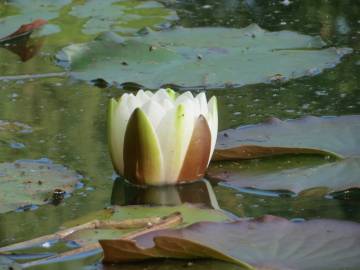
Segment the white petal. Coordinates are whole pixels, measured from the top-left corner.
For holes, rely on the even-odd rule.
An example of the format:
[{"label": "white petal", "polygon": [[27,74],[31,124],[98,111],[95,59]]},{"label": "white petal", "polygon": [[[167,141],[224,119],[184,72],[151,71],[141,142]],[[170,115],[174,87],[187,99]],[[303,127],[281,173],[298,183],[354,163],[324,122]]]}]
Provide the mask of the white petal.
[{"label": "white petal", "polygon": [[150,100],[150,98],[148,94],[142,90],[139,90],[136,95],[136,99],[139,101],[140,105],[141,106],[146,103]]},{"label": "white petal", "polygon": [[200,109],[200,114],[204,116],[206,118],[207,118],[208,112],[208,106],[206,96],[204,92],[202,92],[196,96],[196,99],[199,105]]},{"label": "white petal", "polygon": [[153,95],[152,100],[155,101],[159,102],[163,100],[167,100],[171,101],[171,99],[168,94],[166,90],[167,89],[160,89]]},{"label": "white petal", "polygon": [[151,99],[153,97],[153,93],[150,91],[145,91],[145,94]]},{"label": "white petal", "polygon": [[188,91],[184,93],[177,97],[175,101],[175,104],[178,105],[184,102],[189,100],[193,100],[194,98],[191,92]]},{"label": "white petal", "polygon": [[109,115],[109,145],[113,164],[118,174],[123,174],[123,142],[124,132],[123,121],[119,120],[118,113],[117,113],[120,108],[120,104],[125,100],[127,100],[127,94],[124,94],[117,103],[112,103],[111,107],[111,115]]},{"label": "white petal", "polygon": [[158,102],[150,100],[141,107],[142,110],[146,115],[151,122],[154,129],[156,130],[160,122],[165,115],[165,111],[161,105]]},{"label": "white petal", "polygon": [[191,109],[193,113],[194,119],[197,119],[201,112],[200,110],[200,106],[198,100],[195,98],[193,96],[191,92],[185,92],[176,99],[175,104],[178,105],[182,104],[186,107],[191,107]]},{"label": "white petal", "polygon": [[167,183],[170,184],[176,183],[190,142],[194,126],[195,119],[194,116],[193,107],[181,104],[168,111],[162,120],[157,130],[159,140],[165,164],[164,170],[165,170],[164,178]]},{"label": "white petal", "polygon": [[217,138],[218,130],[218,117],[217,98],[214,96],[209,100],[208,105],[208,119],[207,117],[209,127],[211,132],[211,149],[209,162],[210,162],[212,154],[213,154],[215,147]]},{"label": "white petal", "polygon": [[161,100],[160,103],[160,105],[164,111],[164,114],[168,113],[166,112],[174,108],[175,107],[174,103],[167,99],[163,100]]}]

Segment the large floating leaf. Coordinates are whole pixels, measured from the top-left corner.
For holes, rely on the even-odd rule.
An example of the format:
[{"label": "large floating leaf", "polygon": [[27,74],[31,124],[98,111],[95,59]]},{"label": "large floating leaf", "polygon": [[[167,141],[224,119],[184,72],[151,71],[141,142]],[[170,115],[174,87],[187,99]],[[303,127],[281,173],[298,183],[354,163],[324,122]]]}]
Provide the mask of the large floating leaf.
[{"label": "large floating leaf", "polygon": [[61,165],[53,164],[50,162],[24,160],[11,163],[0,163],[0,213],[10,211],[20,207],[31,205],[40,205],[51,201],[53,193],[57,189],[58,195],[74,190],[80,179],[79,175],[75,172],[67,169]]},{"label": "large floating leaf", "polygon": [[314,188],[323,188],[319,195],[336,191],[340,191],[352,188],[360,188],[360,158],[349,158],[339,161],[326,163],[319,165],[312,164],[295,168],[283,169],[277,167],[277,162],[273,160],[264,160],[251,165],[245,168],[240,163],[236,164],[223,164],[220,166],[213,165],[207,172],[207,177],[214,180],[225,181],[225,184],[237,188],[252,188],[264,190],[286,190],[298,193]]},{"label": "large floating leaf", "polygon": [[300,34],[288,31],[272,32],[265,31],[256,25],[251,25],[242,29],[218,28],[177,28],[173,30],[156,32],[150,31],[139,37],[130,38],[124,41],[115,35],[108,35],[86,44],[74,44],[64,48],[57,56],[58,61],[70,68],[74,77],[84,80],[92,80],[101,78],[110,83],[115,82],[119,84],[130,82],[139,84],[149,88],[157,88],[165,84],[173,84],[183,87],[205,86],[210,87],[223,87],[227,85],[240,85],[272,81],[273,77],[286,79],[290,79],[321,72],[325,68],[332,67],[338,63],[343,55],[350,52],[350,49],[323,48],[325,44],[320,38]]},{"label": "large floating leaf", "polygon": [[358,156],[360,153],[360,116],[354,115],[352,116],[328,117],[305,117],[300,119],[284,121],[274,118],[265,123],[240,127],[235,129],[225,130],[219,134],[215,153],[213,159],[218,160],[245,159],[256,158],[283,154],[302,153],[325,154],[345,157]]},{"label": "large floating leaf", "polygon": [[324,188],[325,192],[331,192],[360,187],[360,116],[355,115],[351,116],[329,117],[307,117],[295,120],[283,121],[272,118],[269,122],[257,125],[246,126],[220,132],[217,148],[214,156],[214,160],[224,160],[247,159],[286,154],[319,154],[337,156],[345,159],[324,164],[308,164],[291,168],[284,168],[278,164],[276,160],[263,160],[244,168],[241,163],[237,164],[223,164],[219,166],[214,165],[207,172],[208,178],[225,181],[231,186],[238,188],[253,188],[265,190],[287,190],[297,193],[313,188]]},{"label": "large floating leaf", "polygon": [[[142,270],[146,269],[151,270],[171,270],[175,269],[178,270],[182,269],[191,270],[220,270],[243,270],[245,269],[237,265],[222,261],[216,260],[209,260],[185,261],[173,259],[167,259],[165,263],[163,260],[146,261],[137,263],[126,263],[121,265],[122,269],[131,270]],[[99,263],[90,268],[86,270],[118,270],[120,265],[112,264],[103,264]]]},{"label": "large floating leaf", "polygon": [[83,32],[87,34],[96,34],[105,31],[113,31],[125,33],[129,32],[133,33],[142,28],[148,26],[154,26],[163,23],[167,21],[176,20],[177,16],[175,12],[165,8],[161,3],[154,1],[132,1],[116,0],[98,1],[90,0],[92,1],[87,1],[82,5],[74,6],[69,14],[81,18],[86,18],[87,20],[83,27]]},{"label": "large floating leaf", "polygon": [[17,264],[11,260],[4,256],[1,256],[0,254],[0,270],[17,270],[22,269],[20,265]]},{"label": "large floating leaf", "polygon": [[104,262],[119,263],[157,258],[177,258],[181,259],[202,258],[215,258],[243,265],[247,269],[296,270],[308,270],[312,269],[325,270],[337,270],[341,269],[356,270],[360,264],[360,225],[352,222],[329,220],[313,220],[300,223],[294,223],[282,218],[267,216],[261,219],[249,221],[241,221],[230,223],[221,223],[203,222],[197,223],[183,229],[158,231],[146,234],[131,240],[100,240],[105,253]]},{"label": "large floating leaf", "polygon": [[246,217],[260,217],[268,214],[277,215],[291,219],[300,220],[304,217],[311,219],[320,217],[325,218],[360,221],[360,207],[359,200],[360,189],[357,190],[357,198],[354,193],[355,189],[349,191],[330,194],[332,198],[341,193],[344,198],[335,197],[338,199],[329,199],[329,196],[324,196],[325,190],[322,188],[311,189],[301,194],[301,196],[291,196],[290,192],[276,191],[267,191],[255,189],[237,189],[229,188],[229,186],[220,184],[216,186],[215,191],[218,197],[219,204],[222,209],[230,211],[237,216]]}]

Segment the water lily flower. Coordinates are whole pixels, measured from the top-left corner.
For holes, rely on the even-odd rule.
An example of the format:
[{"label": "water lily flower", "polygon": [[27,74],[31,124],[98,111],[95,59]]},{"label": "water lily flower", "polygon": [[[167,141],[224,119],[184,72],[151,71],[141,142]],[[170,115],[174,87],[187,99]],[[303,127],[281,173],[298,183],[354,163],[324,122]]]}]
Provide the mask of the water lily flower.
[{"label": "water lily flower", "polygon": [[207,102],[205,93],[201,93],[194,97],[189,91],[178,96],[170,89],[161,89],[154,93],[141,90],[135,94],[123,94],[119,100],[111,98],[108,117],[108,135],[110,151],[113,165],[117,173],[133,183],[144,185],[167,185],[196,180],[202,177],[209,163],[214,150],[217,136],[218,125],[217,99],[213,97]]}]

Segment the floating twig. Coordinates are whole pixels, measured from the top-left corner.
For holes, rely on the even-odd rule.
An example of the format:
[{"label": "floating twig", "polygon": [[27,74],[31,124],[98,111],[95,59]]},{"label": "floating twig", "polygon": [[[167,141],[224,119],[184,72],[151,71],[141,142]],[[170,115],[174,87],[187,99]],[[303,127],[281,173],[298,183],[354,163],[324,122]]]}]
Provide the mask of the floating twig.
[{"label": "floating twig", "polygon": [[68,75],[68,73],[66,72],[56,72],[54,73],[33,74],[18,75],[10,76],[0,76],[0,81],[8,81],[19,80],[36,79],[43,78],[60,77],[64,77]]},{"label": "floating twig", "polygon": [[73,227],[62,230],[55,233],[43,236],[22,242],[21,242],[3,247],[0,248],[0,253],[10,252],[13,251],[33,247],[49,241],[54,241],[62,239],[78,231],[89,229],[135,229],[147,227],[153,224],[158,224],[164,221],[159,217],[148,217],[150,218],[132,219],[119,221],[105,220],[93,220],[89,222]]},{"label": "floating twig", "polygon": [[[151,219],[158,222],[149,222],[148,218],[136,220],[125,220],[129,226],[125,228],[135,228],[130,225],[138,226],[143,220],[142,224],[146,224],[146,228],[141,230],[130,233],[120,238],[125,239],[132,239],[141,235],[154,231],[164,229],[178,225],[182,222],[182,218],[181,213],[176,212],[168,216],[162,218],[156,217]],[[78,256],[82,254],[91,253],[95,254],[101,252],[101,247],[98,241],[95,243],[88,244],[79,248],[62,253],[42,259],[25,263],[21,265],[24,268],[32,267],[38,265],[46,264],[73,258],[74,256]],[[105,222],[101,228],[109,228],[122,229],[126,227],[119,227],[117,223],[112,225],[109,223]],[[88,230],[87,223],[77,227],[83,226]]]}]

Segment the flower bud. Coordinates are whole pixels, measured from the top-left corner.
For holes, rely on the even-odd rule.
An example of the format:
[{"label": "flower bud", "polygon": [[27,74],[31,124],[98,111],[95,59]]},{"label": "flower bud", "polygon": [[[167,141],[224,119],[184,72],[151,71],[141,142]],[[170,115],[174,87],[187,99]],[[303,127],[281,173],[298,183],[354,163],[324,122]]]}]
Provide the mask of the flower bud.
[{"label": "flower bud", "polygon": [[170,89],[161,89],[154,93],[141,90],[135,95],[131,94],[123,94],[119,100],[111,99],[108,114],[108,128],[109,146],[113,165],[117,173],[133,183],[141,185],[167,185],[196,180],[203,176],[213,153],[216,141],[218,126],[217,99],[213,96],[208,103],[204,93],[200,93],[195,97],[189,92],[176,96],[175,92]]}]

